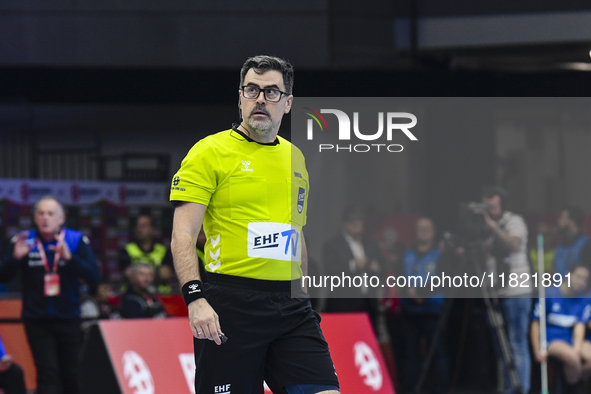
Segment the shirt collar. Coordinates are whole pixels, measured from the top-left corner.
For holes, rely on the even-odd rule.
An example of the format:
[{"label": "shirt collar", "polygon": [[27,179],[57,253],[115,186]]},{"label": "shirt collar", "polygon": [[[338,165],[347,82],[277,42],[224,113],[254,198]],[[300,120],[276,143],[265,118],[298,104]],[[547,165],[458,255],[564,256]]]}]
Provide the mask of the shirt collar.
[{"label": "shirt collar", "polygon": [[232,130],[238,133],[239,134],[249,142],[254,142],[261,145],[268,146],[274,146],[279,145],[279,141],[277,137],[276,137],[274,141],[269,143],[262,143],[254,140],[250,137],[238,129],[239,125],[234,123],[233,125],[232,123]]}]

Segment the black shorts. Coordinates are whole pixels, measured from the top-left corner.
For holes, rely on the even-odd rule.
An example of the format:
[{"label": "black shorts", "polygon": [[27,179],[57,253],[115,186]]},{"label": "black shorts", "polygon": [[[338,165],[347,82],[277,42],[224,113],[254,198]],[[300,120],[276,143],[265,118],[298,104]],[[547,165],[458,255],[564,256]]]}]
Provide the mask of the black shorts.
[{"label": "black shorts", "polygon": [[320,328],[320,317],[311,307],[306,299],[290,298],[290,282],[265,281],[224,275],[208,274],[208,282],[204,286],[208,301],[219,316],[221,329],[228,338],[226,343],[218,346],[213,341],[194,339],[196,371],[195,382],[196,394],[230,393],[235,394],[263,394],[263,379],[274,393],[286,393],[284,387],[288,384],[321,384],[338,386],[338,381],[328,347]]}]

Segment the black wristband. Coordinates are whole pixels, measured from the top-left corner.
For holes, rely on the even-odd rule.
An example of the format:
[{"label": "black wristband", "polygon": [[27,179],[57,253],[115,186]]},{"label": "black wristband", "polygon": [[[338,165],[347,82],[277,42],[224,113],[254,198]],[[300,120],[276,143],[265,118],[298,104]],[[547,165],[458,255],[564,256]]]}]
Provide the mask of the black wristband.
[{"label": "black wristband", "polygon": [[203,287],[203,283],[198,280],[193,280],[186,283],[182,286],[182,293],[185,303],[187,306],[192,302],[198,299],[206,297]]}]

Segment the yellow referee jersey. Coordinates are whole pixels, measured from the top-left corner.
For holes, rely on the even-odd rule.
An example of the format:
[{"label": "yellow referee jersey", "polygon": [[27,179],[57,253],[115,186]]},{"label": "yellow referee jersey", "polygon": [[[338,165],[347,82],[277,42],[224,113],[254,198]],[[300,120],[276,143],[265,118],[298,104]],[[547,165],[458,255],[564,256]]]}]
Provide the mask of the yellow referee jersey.
[{"label": "yellow referee jersey", "polygon": [[207,239],[205,247],[205,268],[208,272],[265,280],[293,280],[301,277],[302,228],[306,223],[306,216],[308,192],[308,176],[303,155],[299,149],[283,138],[277,137],[276,144],[259,144],[232,128],[204,138],[192,147],[172,181],[170,200],[200,203],[208,206],[204,219],[204,228]]}]

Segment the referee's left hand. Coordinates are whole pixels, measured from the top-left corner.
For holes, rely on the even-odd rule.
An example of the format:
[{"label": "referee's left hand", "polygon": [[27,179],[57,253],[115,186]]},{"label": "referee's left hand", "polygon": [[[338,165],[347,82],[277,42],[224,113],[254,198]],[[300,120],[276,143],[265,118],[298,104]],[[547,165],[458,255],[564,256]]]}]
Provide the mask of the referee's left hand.
[{"label": "referee's left hand", "polygon": [[208,339],[213,341],[218,345],[222,344],[219,334],[223,334],[220,327],[219,318],[217,314],[209,304],[205,298],[200,298],[190,303],[188,307],[190,326],[194,337],[198,339]]}]

